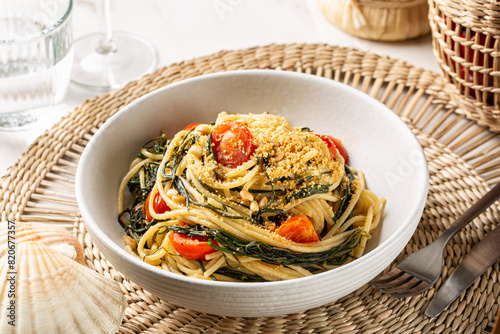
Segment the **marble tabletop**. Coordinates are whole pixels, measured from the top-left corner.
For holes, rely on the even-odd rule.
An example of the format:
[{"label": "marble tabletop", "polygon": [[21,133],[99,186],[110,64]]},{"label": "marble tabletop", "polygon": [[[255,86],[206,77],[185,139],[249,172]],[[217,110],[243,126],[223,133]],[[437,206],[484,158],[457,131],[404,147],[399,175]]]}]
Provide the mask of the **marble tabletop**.
[{"label": "marble tabletop", "polygon": [[[158,58],[158,68],[180,61],[208,55],[223,50],[234,50],[270,44],[297,43],[327,43],[332,45],[347,46],[369,51],[404,60],[413,65],[438,72],[438,64],[433,54],[430,35],[409,41],[393,43],[384,43],[359,39],[343,32],[328,22],[322,15],[317,5],[317,0],[232,0],[140,0],[111,0],[111,20],[114,29],[133,32],[149,40],[156,47]],[[88,99],[103,93],[101,92],[89,91],[70,84],[66,98],[60,103],[52,107],[52,117],[22,131],[14,132],[0,131],[0,176],[5,174],[9,166],[13,165],[27,149],[31,143],[63,116]],[[72,24],[75,39],[98,30],[95,0],[74,0]]]}]

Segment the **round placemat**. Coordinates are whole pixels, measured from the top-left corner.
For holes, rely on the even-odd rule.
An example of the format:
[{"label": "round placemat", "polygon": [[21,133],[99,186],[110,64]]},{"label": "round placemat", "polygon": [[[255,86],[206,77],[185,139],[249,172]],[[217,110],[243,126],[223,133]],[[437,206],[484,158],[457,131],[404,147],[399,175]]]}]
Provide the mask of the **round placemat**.
[{"label": "round placemat", "polygon": [[387,105],[411,127],[422,145],[429,163],[430,187],[425,209],[417,230],[404,250],[393,263],[392,267],[410,253],[429,244],[464,211],[500,179],[500,149],[499,136],[455,111],[439,74],[410,65],[400,60],[354,49],[321,44],[274,44],[240,50],[226,51],[166,66],[124,87],[87,101],[71,112],[34,142],[16,164],[10,167],[0,184],[0,205],[1,221],[8,220],[51,223],[71,229],[84,246],[87,266],[119,282],[129,304],[119,333],[413,333],[487,333],[491,331],[500,303],[499,267],[498,262],[487,271],[437,318],[426,318],[424,311],[437,290],[465,256],[500,220],[499,205],[494,205],[453,238],[446,248],[442,275],[435,287],[420,295],[403,299],[391,298],[367,285],[337,301],[302,313],[271,317],[249,318],[223,317],[201,313],[178,307],[143,290],[114,269],[93,244],[80,216],[74,193],[74,178],[79,158],[90,138],[107,119],[121,108],[143,95],[165,85],[188,78],[215,72],[250,69],[263,69],[295,71],[337,80],[369,94]]}]

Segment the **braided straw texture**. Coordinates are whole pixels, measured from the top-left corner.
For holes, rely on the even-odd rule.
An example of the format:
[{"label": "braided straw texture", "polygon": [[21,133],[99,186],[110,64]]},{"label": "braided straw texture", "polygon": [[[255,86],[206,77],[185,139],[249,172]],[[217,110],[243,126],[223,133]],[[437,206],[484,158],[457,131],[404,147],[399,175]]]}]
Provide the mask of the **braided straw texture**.
[{"label": "braided straw texture", "polygon": [[427,17],[428,13],[428,5],[427,0],[318,0],[318,6],[326,19],[339,28],[352,35],[362,38],[379,41],[400,41],[415,38],[429,33],[430,29]]},{"label": "braided straw texture", "polygon": [[232,333],[487,333],[491,331],[500,304],[499,263],[489,269],[446,310],[438,318],[428,319],[423,313],[434,294],[462,259],[500,220],[499,206],[491,207],[455,237],[446,248],[442,276],[435,287],[420,295],[404,299],[392,299],[367,285],[335,302],[302,313],[273,317],[251,318],[222,317],[200,313],[177,307],[148,293],[127,279],[110,264],[93,244],[80,216],[74,194],[74,179],[78,160],[88,141],[103,123],[118,110],[144,94],[171,83],[203,74],[241,69],[270,69],[302,72],[339,81],[363,91],[384,103],[403,119],[414,131],[425,150],[429,162],[430,176],[430,190],[421,223],[406,248],[394,262],[393,266],[407,255],[429,244],[460,214],[500,179],[500,145],[498,135],[455,112],[456,108],[442,91],[444,83],[436,73],[411,66],[405,62],[354,49],[320,44],[299,44],[273,45],[227,51],[170,65],[116,90],[87,101],[75,109],[37,140],[0,181],[0,211],[2,220],[51,223],[71,229],[84,246],[87,266],[119,282],[129,304],[119,333]]},{"label": "braided straw texture", "polygon": [[429,20],[432,32],[433,48],[441,69],[448,83],[445,88],[450,91],[451,99],[460,107],[459,111],[480,124],[485,125],[496,131],[500,131],[500,6],[500,2],[489,0],[428,0],[429,6]]}]

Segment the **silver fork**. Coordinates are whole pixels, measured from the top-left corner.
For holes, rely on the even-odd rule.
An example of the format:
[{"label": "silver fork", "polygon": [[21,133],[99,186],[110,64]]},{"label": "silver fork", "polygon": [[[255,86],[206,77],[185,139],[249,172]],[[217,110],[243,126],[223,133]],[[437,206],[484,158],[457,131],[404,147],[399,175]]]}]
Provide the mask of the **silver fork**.
[{"label": "silver fork", "polygon": [[369,284],[392,297],[402,298],[412,296],[423,292],[432,287],[437,281],[441,274],[443,259],[443,252],[446,245],[452,237],[478,215],[485,210],[497,200],[500,196],[500,183],[498,183],[478,201],[465,212],[451,225],[432,243],[426,247],[417,251],[406,258],[399,264],[389,272],[371,280]]}]

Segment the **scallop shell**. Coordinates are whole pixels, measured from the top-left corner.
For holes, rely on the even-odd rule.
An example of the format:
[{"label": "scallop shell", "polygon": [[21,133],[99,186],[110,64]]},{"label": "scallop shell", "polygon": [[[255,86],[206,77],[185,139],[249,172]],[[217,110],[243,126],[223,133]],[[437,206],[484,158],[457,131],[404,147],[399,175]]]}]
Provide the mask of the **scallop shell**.
[{"label": "scallop shell", "polygon": [[118,330],[125,312],[127,305],[124,295],[118,283],[64,256],[43,243],[29,241],[17,245],[15,252],[15,259],[9,255],[10,251],[0,259],[0,281],[5,282],[1,288],[0,333],[41,333],[45,334],[56,333],[114,333]]},{"label": "scallop shell", "polygon": [[37,241],[42,242],[47,245],[78,262],[84,264],[84,253],[82,245],[74,235],[64,228],[59,227],[52,225],[40,223],[28,223],[16,222],[15,225],[10,223],[5,222],[0,224],[0,258],[9,248],[9,240],[18,245],[21,243],[28,241]]}]

